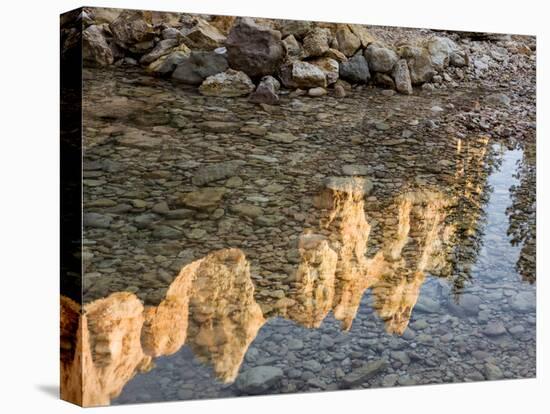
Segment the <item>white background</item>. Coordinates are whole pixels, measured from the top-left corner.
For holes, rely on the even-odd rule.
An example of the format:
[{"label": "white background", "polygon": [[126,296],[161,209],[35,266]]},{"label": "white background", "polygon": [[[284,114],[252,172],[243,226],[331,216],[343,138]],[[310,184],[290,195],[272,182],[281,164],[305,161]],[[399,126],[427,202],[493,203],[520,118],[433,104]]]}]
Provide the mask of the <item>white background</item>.
[{"label": "white background", "polygon": [[[2,3],[0,30],[1,81],[0,156],[0,359],[0,412],[72,413],[80,409],[57,399],[58,365],[59,160],[58,13],[82,6],[81,2],[68,0],[42,1],[11,0]],[[550,385],[547,353],[549,330],[545,325],[548,308],[548,232],[548,121],[541,114],[548,115],[550,90],[548,83],[548,11],[544,10],[544,1],[481,1],[459,0],[447,3],[442,0],[426,1],[281,0],[261,1],[183,0],[171,1],[136,0],[130,1],[112,0],[108,1],[88,1],[87,5],[286,18],[531,34],[536,34],[538,43],[538,224],[538,376],[536,380],[523,380],[324,393],[126,406],[91,410],[110,410],[117,413],[174,412],[275,413],[287,412],[352,413],[531,413],[548,412]]]}]

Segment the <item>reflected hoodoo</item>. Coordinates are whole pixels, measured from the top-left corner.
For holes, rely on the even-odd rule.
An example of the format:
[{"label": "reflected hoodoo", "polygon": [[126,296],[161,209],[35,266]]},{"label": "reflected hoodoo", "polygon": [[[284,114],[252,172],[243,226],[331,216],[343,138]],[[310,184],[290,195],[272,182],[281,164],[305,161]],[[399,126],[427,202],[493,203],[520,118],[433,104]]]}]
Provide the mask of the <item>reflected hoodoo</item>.
[{"label": "reflected hoodoo", "polygon": [[261,310],[253,297],[254,288],[250,279],[249,263],[239,249],[225,249],[211,254],[184,267],[169,288],[165,298],[158,307],[143,307],[141,302],[134,294],[126,292],[114,293],[106,298],[94,301],[86,305],[81,315],[78,304],[62,296],[61,305],[61,388],[63,398],[85,406],[109,405],[112,399],[118,396],[124,386],[135,374],[152,368],[152,357],[172,354],[179,350],[187,340],[196,356],[203,361],[212,364],[215,374],[224,382],[234,381],[247,349],[264,322]]},{"label": "reflected hoodoo", "polygon": [[265,321],[260,307],[254,299],[254,287],[250,278],[250,265],[242,251],[235,249],[226,249],[209,255],[202,260],[196,271],[189,307],[190,307],[188,332],[188,341],[195,355],[202,361],[211,364],[217,377],[225,382],[232,382],[236,377],[246,351]]}]

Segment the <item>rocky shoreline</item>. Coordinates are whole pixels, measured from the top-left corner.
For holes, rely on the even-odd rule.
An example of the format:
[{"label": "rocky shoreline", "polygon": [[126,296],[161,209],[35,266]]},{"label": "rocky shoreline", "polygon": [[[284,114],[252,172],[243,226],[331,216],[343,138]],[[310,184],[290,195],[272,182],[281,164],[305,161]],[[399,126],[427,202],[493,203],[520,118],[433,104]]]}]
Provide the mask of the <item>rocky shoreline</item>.
[{"label": "rocky shoreline", "polygon": [[418,88],[430,90],[456,87],[462,81],[486,79],[495,69],[504,70],[509,66],[522,68],[530,65],[537,47],[532,38],[524,36],[490,35],[467,32],[437,32],[424,29],[404,29],[348,24],[252,18],[243,18],[129,10],[86,8],[70,24],[66,22],[62,33],[62,49],[66,50],[78,43],[75,39],[81,35],[85,64],[99,67],[120,66],[142,67],[145,73],[170,79],[175,83],[193,85],[204,95],[226,97],[248,96],[251,102],[262,104],[278,104],[281,95],[318,97],[330,94],[339,97],[366,86],[382,88],[388,93],[412,94]]}]

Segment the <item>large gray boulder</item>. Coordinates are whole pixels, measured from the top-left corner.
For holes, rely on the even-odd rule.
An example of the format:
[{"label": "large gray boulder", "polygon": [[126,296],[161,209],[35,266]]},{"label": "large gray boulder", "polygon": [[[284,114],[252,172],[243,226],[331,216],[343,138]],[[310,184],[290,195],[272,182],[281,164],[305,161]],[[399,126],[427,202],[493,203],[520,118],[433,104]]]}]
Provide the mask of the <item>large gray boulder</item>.
[{"label": "large gray boulder", "polygon": [[366,48],[365,53],[365,57],[367,60],[369,65],[369,69],[374,72],[388,73],[392,71],[393,67],[398,60],[397,54],[391,49],[375,43],[372,43]]},{"label": "large gray boulder", "polygon": [[228,69],[228,64],[226,55],[223,50],[218,51],[192,51],[189,56],[182,61],[180,63],[174,71],[171,78],[184,83],[197,85],[202,83],[207,77],[223,72]]},{"label": "large gray boulder", "polygon": [[251,18],[241,18],[233,27],[227,38],[226,44],[229,64],[231,68],[241,71],[252,77],[259,77],[275,73],[285,58],[286,52],[281,39],[281,32],[257,25]]},{"label": "large gray boulder", "polygon": [[370,78],[369,66],[363,54],[358,53],[346,62],[340,62],[339,71],[340,78],[347,80],[353,83],[367,83]]}]

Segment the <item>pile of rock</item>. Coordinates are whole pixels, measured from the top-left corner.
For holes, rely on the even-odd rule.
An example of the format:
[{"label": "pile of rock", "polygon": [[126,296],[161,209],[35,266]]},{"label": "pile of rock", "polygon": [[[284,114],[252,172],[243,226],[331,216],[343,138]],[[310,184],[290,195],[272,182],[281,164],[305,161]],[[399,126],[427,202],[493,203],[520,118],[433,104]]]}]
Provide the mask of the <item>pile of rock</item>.
[{"label": "pile of rock", "polygon": [[281,86],[298,95],[322,96],[332,89],[335,96],[342,97],[355,85],[369,83],[404,94],[413,94],[413,87],[431,81],[434,76],[450,65],[458,67],[468,65],[468,56],[453,40],[438,35],[418,44],[406,44],[396,47],[387,45],[375,38],[365,26],[354,24],[315,23],[306,21],[286,21],[219,16],[207,17],[165,13],[161,18],[153,12],[124,10],[110,21],[104,22],[93,13],[101,15],[101,9],[93,9],[83,13],[83,57],[89,63],[101,66],[125,64],[143,65],[150,74],[172,78],[176,81],[199,86],[199,93],[211,96],[232,97],[250,95],[251,102],[273,104],[278,103]]}]

